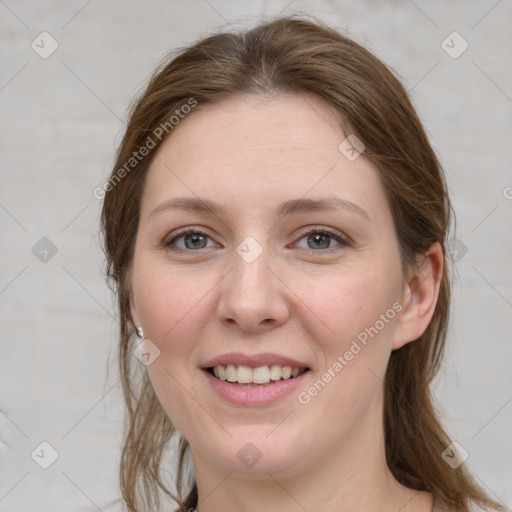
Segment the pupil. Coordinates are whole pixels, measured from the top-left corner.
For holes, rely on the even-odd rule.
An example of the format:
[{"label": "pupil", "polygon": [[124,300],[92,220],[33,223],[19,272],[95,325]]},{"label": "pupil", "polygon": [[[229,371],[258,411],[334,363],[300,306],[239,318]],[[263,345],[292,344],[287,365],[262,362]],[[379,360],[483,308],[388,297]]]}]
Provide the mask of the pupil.
[{"label": "pupil", "polygon": [[[317,247],[324,249],[329,247],[329,243],[330,237],[329,235],[322,234],[318,234],[310,235],[308,238],[308,243],[310,242],[314,243],[318,243]],[[323,243],[322,241],[323,238]]]},{"label": "pupil", "polygon": [[[205,247],[205,243],[204,242],[206,241],[204,236],[200,234],[197,234],[193,235],[187,235],[185,238],[185,244],[187,248],[197,248],[197,247],[201,248]],[[191,244],[187,243],[191,241]],[[203,242],[202,246],[201,242]]]}]

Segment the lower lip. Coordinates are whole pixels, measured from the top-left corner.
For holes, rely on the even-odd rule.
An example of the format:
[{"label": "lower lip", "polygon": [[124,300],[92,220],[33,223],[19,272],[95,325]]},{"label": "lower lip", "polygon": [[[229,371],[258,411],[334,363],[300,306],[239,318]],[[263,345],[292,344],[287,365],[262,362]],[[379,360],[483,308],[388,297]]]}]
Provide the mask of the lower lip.
[{"label": "lower lip", "polygon": [[264,406],[273,403],[296,390],[307,377],[310,372],[309,370],[294,378],[277,381],[273,384],[252,386],[250,387],[239,386],[219,379],[212,375],[207,370],[202,370],[211,386],[222,398],[236,405],[247,406]]}]

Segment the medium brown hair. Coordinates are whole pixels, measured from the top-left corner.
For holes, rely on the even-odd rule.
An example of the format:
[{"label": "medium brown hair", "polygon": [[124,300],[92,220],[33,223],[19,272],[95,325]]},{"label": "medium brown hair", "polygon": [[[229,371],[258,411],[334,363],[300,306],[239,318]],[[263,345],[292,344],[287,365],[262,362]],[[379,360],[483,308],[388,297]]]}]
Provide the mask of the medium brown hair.
[{"label": "medium brown hair", "polygon": [[[157,399],[146,372],[137,373],[138,362],[133,355],[135,339],[130,309],[130,273],[138,224],[140,203],[147,171],[160,142],[148,155],[127,169],[126,164],[170,117],[192,98],[199,106],[230,99],[240,95],[267,95],[284,94],[313,95],[323,100],[365,145],[364,155],[377,169],[391,209],[398,238],[404,272],[414,269],[416,257],[426,252],[433,243],[440,242],[444,253],[453,214],[442,169],[429,143],[421,123],[402,85],[382,62],[356,42],[319,22],[292,15],[265,22],[248,31],[214,34],[183,50],[160,66],[131,110],[128,124],[104,198],[102,221],[108,280],[117,294],[120,326],[119,360],[122,385],[127,410],[120,468],[121,492],[129,511],[138,512],[160,506],[159,494],[163,492],[177,501],[182,512],[197,506],[197,489],[193,474],[184,474],[189,455],[187,441],[180,435],[175,494],[165,485],[162,473],[162,461],[176,430]],[[439,296],[432,320],[420,338],[392,352],[386,374],[384,415],[385,443],[388,466],[397,480],[409,488],[433,493],[440,505],[457,512],[468,512],[472,500],[485,507],[500,509],[500,505],[489,498],[477,484],[464,465],[453,470],[440,456],[451,441],[441,424],[433,403],[430,386],[442,359],[448,327],[450,295],[450,275],[445,271],[441,279]],[[112,180],[124,166],[122,179]],[[443,268],[448,269],[446,255]]]}]

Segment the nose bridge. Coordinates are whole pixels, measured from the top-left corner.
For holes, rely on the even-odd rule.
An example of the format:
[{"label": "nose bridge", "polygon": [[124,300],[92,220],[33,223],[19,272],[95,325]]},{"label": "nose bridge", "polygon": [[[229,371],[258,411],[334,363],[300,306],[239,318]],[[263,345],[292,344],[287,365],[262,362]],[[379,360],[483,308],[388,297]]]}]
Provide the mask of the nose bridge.
[{"label": "nose bridge", "polygon": [[246,293],[253,294],[255,299],[261,300],[270,292],[269,288],[273,284],[269,282],[271,275],[267,267],[270,262],[270,253],[267,245],[263,240],[261,244],[253,236],[248,236],[237,246],[233,255],[233,261],[234,271],[230,285],[235,293],[241,296],[238,298],[242,300],[247,300]]},{"label": "nose bridge", "polygon": [[280,287],[275,277],[268,267],[272,265],[272,257],[265,240],[261,243],[252,236],[248,236],[237,246],[232,256],[232,271],[225,282],[219,306],[219,314],[224,321],[235,322],[245,330],[261,330],[264,326],[280,324],[285,321],[288,315],[288,308]]}]

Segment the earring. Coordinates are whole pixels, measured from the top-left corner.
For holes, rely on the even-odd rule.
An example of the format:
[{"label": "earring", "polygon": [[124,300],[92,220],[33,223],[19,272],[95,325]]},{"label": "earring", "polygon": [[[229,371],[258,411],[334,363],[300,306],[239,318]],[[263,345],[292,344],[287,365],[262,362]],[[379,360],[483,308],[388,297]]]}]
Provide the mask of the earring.
[{"label": "earring", "polygon": [[143,339],[144,337],[144,335],[142,327],[138,326],[140,327],[137,327],[136,331],[139,338]]}]

